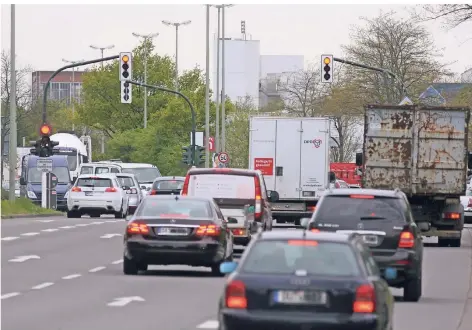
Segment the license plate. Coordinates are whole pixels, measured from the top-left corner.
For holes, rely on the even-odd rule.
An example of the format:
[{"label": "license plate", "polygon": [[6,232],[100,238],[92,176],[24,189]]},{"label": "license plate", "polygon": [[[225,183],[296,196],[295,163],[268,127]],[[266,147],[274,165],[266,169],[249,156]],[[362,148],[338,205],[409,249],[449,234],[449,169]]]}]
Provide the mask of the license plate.
[{"label": "license plate", "polygon": [[158,228],[158,235],[175,236],[184,236],[188,235],[189,231],[187,228],[182,228],[164,227],[160,227],[162,228]]},{"label": "license plate", "polygon": [[273,291],[273,302],[281,304],[299,304],[322,305],[326,305],[327,301],[327,296],[326,292],[320,291]]},{"label": "license plate", "polygon": [[363,240],[366,244],[373,245],[377,245],[378,243],[378,237],[375,235],[363,235]]},{"label": "license plate", "polygon": [[85,192],[85,196],[93,196],[93,192],[87,192],[89,191]]}]

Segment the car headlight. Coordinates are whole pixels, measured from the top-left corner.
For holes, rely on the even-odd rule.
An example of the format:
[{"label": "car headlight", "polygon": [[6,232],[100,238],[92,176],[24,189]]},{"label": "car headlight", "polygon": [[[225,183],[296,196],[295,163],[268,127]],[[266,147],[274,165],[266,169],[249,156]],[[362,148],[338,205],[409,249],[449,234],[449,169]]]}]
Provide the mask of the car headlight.
[{"label": "car headlight", "polygon": [[28,198],[32,199],[36,199],[37,198],[36,194],[32,191],[27,191],[27,194]]}]

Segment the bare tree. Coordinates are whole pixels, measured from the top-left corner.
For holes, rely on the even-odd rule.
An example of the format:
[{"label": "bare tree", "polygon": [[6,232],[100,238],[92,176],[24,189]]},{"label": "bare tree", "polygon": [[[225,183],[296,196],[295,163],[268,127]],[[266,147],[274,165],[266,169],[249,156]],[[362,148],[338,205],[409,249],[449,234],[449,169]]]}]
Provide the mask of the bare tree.
[{"label": "bare tree", "polygon": [[393,18],[394,11],[372,19],[362,18],[367,24],[361,27],[354,28],[351,34],[352,44],[343,47],[349,59],[368,65],[387,69],[396,74],[399,80],[395,81],[388,79],[383,75],[369,70],[355,69],[355,78],[359,86],[359,92],[364,92],[371,102],[388,103],[388,101],[398,103],[403,96],[401,81],[408,90],[409,96],[413,98],[430,83],[450,74],[445,65],[441,63],[436,59],[441,56],[440,52],[435,48],[433,40],[429,32],[423,27],[415,23],[414,19],[400,20]]},{"label": "bare tree", "polygon": [[454,28],[466,22],[472,22],[472,4],[443,4],[439,5],[422,5],[423,10],[427,14],[422,13],[414,15],[421,21],[440,20],[445,21],[447,28]]},{"label": "bare tree", "polygon": [[294,115],[301,117],[314,117],[317,113],[322,99],[326,92],[325,84],[321,83],[320,74],[320,69],[316,69],[312,66],[307,70],[302,70],[282,76],[278,87],[281,97],[285,104],[285,110]]}]

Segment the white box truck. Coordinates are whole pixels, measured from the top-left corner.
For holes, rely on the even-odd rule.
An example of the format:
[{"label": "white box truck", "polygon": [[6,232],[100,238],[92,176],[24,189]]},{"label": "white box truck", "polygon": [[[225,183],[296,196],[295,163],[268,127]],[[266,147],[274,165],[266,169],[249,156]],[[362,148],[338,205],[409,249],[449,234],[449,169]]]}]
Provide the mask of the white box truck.
[{"label": "white box truck", "polygon": [[261,171],[264,176],[267,190],[277,191],[279,200],[271,203],[272,214],[278,223],[292,222],[300,226],[300,219],[311,216],[321,195],[329,187],[330,179],[333,180],[333,174],[330,175],[329,156],[330,122],[328,118],[316,118],[250,117],[249,144],[249,168]]}]

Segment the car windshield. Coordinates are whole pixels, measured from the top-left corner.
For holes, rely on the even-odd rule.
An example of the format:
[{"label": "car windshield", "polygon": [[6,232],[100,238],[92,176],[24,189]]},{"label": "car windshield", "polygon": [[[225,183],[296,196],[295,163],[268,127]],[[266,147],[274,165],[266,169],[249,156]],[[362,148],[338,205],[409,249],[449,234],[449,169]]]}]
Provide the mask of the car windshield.
[{"label": "car windshield", "polygon": [[135,175],[139,183],[153,183],[153,182],[156,178],[160,176],[160,174],[157,168],[153,167],[146,167],[142,168],[122,168],[122,172],[125,173],[130,173]]},{"label": "car windshield", "polygon": [[93,167],[87,166],[83,166],[81,169],[80,175],[81,174],[93,174]]},{"label": "car windshield", "polygon": [[153,187],[154,190],[181,190],[183,186],[184,182],[185,181],[179,180],[162,180],[154,182]]},{"label": "car windshield", "polygon": [[390,198],[374,196],[358,195],[341,196],[326,196],[318,205],[318,209],[314,216],[317,223],[331,224],[335,227],[339,226],[351,228],[358,225],[359,221],[388,221],[396,223],[404,223],[404,213],[403,215],[404,206],[399,198]]},{"label": "car windshield", "polygon": [[305,271],[309,274],[327,276],[356,276],[360,274],[359,267],[354,253],[351,246],[347,244],[334,242],[323,242],[311,240],[264,240],[258,242],[249,250],[245,260],[241,268],[243,273],[253,273],[283,275],[293,274],[297,271]]},{"label": "car windshield", "polygon": [[[69,183],[70,181],[69,168],[64,166],[65,167],[53,167],[52,173],[56,175],[58,179],[58,183]],[[37,167],[33,167],[28,169],[28,182],[33,183],[41,183],[42,181],[42,173]]]},{"label": "car windshield", "polygon": [[121,186],[136,187],[136,186],[133,179],[129,177],[118,177],[118,180]]},{"label": "car windshield", "polygon": [[141,206],[136,214],[137,217],[142,216],[148,217],[165,218],[171,217],[176,218],[212,218],[208,201],[192,200],[159,199],[149,198],[143,201]]},{"label": "car windshield", "polygon": [[77,186],[84,187],[105,188],[112,187],[112,182],[110,179],[106,178],[79,178],[77,184]]}]

